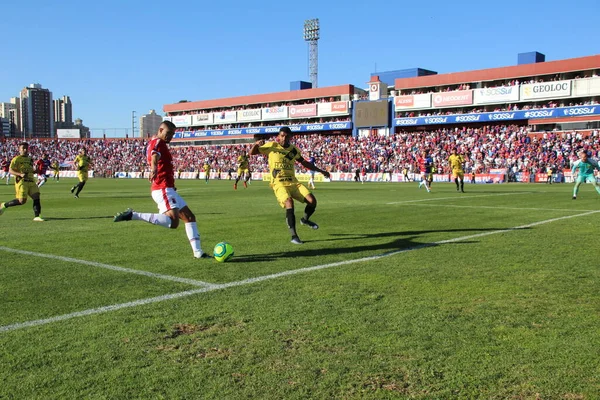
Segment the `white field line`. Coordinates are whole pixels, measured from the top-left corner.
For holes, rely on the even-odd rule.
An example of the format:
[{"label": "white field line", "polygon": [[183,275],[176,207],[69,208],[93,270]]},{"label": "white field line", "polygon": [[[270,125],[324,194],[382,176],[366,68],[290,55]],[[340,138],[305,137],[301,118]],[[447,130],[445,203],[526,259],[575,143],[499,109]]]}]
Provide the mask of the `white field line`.
[{"label": "white field line", "polygon": [[415,246],[378,255],[349,260],[293,270],[284,271],[279,273],[273,274],[222,284],[215,284],[206,287],[129,302],[106,306],[62,315],[44,319],[35,320],[3,326],[0,326],[0,333],[31,327],[38,326],[79,317],[102,313],[175,299],[186,297],[191,295],[251,284],[287,276],[321,270],[329,268],[385,258],[402,253],[448,243],[452,243],[497,234],[511,232],[532,227],[562,220],[591,215],[600,212],[600,210],[595,210],[589,212],[549,219],[515,227],[470,235]]},{"label": "white field line", "polygon": [[195,286],[210,287],[212,284],[205,282],[190,279],[138,270],[90,261],[61,256],[28,251],[16,249],[0,246],[0,251],[4,251],[19,254],[44,258],[52,259],[95,267],[126,273],[140,275],[152,278],[165,280],[187,284]]},{"label": "white field line", "polygon": [[462,197],[459,193],[456,196],[439,198],[434,198],[411,200],[385,203],[388,205],[402,204],[422,202],[444,200],[457,200],[478,198],[487,197],[491,197],[512,195],[516,195],[531,194],[535,192],[517,192],[513,193],[503,193],[483,195],[477,195],[471,196],[467,195]]},{"label": "white field line", "polygon": [[495,209],[518,210],[546,211],[563,211],[568,212],[579,211],[584,212],[591,211],[595,211],[597,210],[574,209],[547,208],[531,208],[523,207],[525,208],[515,207],[487,206],[477,206],[459,205],[437,204],[414,204],[414,206],[435,207],[446,207],[459,208],[482,209]]}]

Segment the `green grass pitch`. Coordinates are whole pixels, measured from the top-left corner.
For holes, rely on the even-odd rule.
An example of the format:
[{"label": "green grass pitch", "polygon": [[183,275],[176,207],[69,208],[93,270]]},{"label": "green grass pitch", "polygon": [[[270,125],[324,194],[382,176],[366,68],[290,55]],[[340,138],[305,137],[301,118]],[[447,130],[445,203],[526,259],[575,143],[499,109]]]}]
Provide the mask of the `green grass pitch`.
[{"label": "green grass pitch", "polygon": [[[224,240],[232,244],[236,255],[228,263],[194,259],[182,225],[174,231],[137,221],[112,223],[112,215],[129,207],[141,212],[157,212],[145,180],[91,179],[77,200],[68,192],[75,180],[65,178],[58,183],[50,181],[41,189],[44,223],[33,222],[32,202],[7,210],[0,218],[0,399],[153,399],[158,398],[197,399],[456,399],[600,399],[600,266],[598,250],[600,198],[589,184],[582,187],[577,201],[571,201],[571,184],[540,184],[466,185],[466,194],[457,193],[453,184],[434,184],[432,194],[411,184],[381,183],[317,183],[318,209],[312,219],[321,226],[316,232],[298,223],[304,207],[296,202],[297,230],[305,245],[292,245],[283,214],[266,182],[255,182],[234,192],[232,181],[177,181],[178,190],[196,215],[204,250],[212,253],[213,245]],[[0,184],[0,202],[14,198],[14,187]]]}]

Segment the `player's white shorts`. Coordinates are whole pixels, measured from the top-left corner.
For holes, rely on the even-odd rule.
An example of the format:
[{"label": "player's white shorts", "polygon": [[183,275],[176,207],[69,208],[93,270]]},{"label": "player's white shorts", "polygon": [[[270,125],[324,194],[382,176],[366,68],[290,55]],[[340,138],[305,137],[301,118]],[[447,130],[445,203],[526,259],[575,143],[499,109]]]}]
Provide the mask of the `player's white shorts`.
[{"label": "player's white shorts", "polygon": [[151,194],[153,199],[156,203],[158,207],[160,213],[162,214],[172,209],[182,209],[187,205],[183,198],[172,188],[167,188],[165,189],[153,190]]}]

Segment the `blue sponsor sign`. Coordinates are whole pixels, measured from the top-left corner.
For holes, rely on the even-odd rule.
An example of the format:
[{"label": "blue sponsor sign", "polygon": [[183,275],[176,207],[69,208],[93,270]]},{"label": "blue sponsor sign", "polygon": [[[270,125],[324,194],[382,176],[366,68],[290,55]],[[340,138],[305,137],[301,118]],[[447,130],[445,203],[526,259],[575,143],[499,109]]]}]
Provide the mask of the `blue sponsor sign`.
[{"label": "blue sponsor sign", "polygon": [[[278,133],[281,126],[271,126],[267,127],[245,128],[221,130],[206,130],[179,132],[174,135],[174,139],[213,137],[262,134],[274,134]],[[322,131],[345,130],[352,129],[352,122],[336,122],[334,123],[313,124],[299,125],[290,125],[289,128],[294,132],[317,132]]]},{"label": "blue sponsor sign", "polygon": [[394,126],[415,126],[445,124],[455,124],[484,122],[507,121],[550,118],[568,117],[573,116],[600,115],[600,105],[594,105],[592,106],[581,106],[554,108],[545,109],[527,110],[479,113],[451,115],[420,117],[398,118],[394,119]]}]

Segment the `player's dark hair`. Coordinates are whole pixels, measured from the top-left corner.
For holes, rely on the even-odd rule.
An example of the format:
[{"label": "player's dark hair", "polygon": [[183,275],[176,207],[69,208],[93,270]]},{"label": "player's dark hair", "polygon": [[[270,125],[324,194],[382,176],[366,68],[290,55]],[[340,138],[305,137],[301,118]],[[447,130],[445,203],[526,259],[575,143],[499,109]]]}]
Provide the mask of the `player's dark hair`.
[{"label": "player's dark hair", "polygon": [[26,142],[22,142],[18,145],[21,146],[28,148],[29,146],[30,145]]},{"label": "player's dark hair", "polygon": [[173,122],[169,121],[163,121],[162,124],[166,126],[169,129],[175,130],[176,128],[175,124]]},{"label": "player's dark hair", "polygon": [[293,134],[290,128],[286,126],[280,128],[279,132],[283,132],[287,134]]}]

